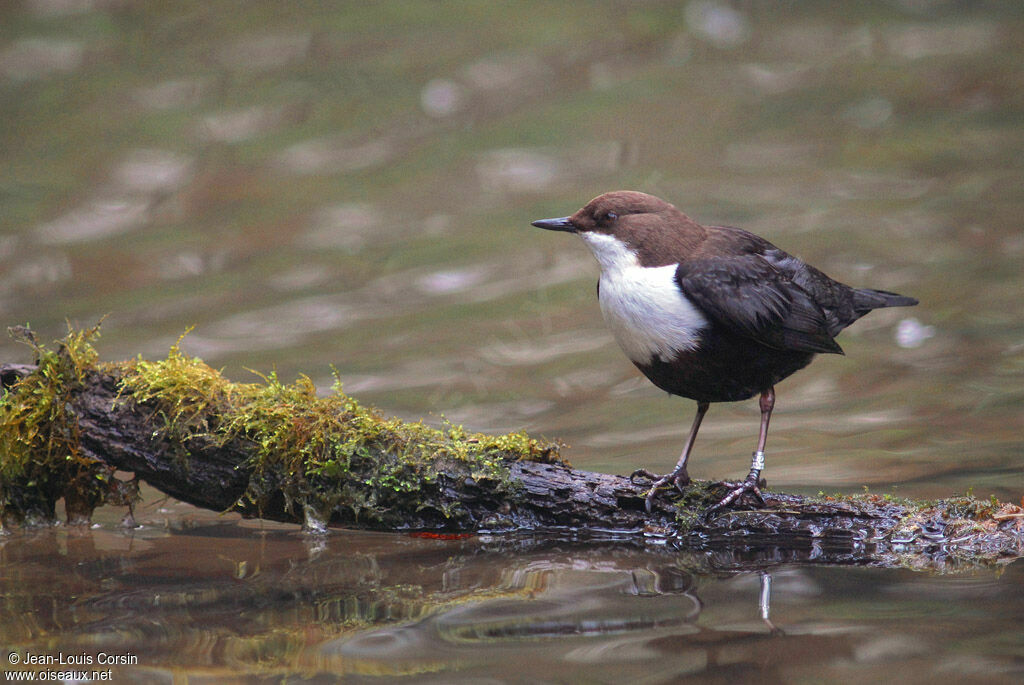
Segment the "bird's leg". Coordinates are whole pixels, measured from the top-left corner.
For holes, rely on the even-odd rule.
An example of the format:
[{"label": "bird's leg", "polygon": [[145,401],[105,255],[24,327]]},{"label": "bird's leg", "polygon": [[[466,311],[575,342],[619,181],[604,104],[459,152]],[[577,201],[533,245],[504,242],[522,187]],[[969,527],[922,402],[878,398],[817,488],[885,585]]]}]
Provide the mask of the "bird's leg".
[{"label": "bird's leg", "polygon": [[775,400],[774,387],[761,392],[759,403],[761,414],[761,419],[759,437],[756,449],[752,456],[751,470],[746,478],[741,482],[723,482],[722,484],[731,489],[729,493],[720,501],[706,510],[703,515],[705,519],[714,511],[728,506],[747,493],[753,494],[759,504],[764,505],[764,500],[760,490],[760,474],[765,466],[765,448],[769,423]]},{"label": "bird's leg", "polygon": [[652,507],[652,503],[658,489],[664,485],[671,483],[678,488],[690,482],[686,466],[700,426],[703,418],[709,407],[709,402],[698,402],[697,411],[688,437],[681,454],[673,471],[663,476],[659,477],[652,473],[643,469],[635,471],[631,475],[631,480],[638,476],[649,478],[654,481],[645,499],[645,507],[650,514]]}]

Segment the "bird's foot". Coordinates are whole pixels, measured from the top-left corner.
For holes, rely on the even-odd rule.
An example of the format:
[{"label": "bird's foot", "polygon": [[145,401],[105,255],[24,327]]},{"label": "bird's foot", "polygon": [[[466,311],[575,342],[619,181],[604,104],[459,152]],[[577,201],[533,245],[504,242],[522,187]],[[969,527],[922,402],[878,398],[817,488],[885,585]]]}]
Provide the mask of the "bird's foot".
[{"label": "bird's foot", "polygon": [[764,506],[765,502],[761,490],[765,482],[759,478],[760,472],[753,469],[744,481],[739,482],[729,481],[724,481],[720,484],[730,490],[721,500],[704,511],[702,517],[706,522],[712,513],[725,508],[741,500],[746,496],[751,496],[746,499],[752,499],[752,506]]},{"label": "bird's foot", "polygon": [[652,482],[657,480],[661,477],[648,470],[640,468],[633,471],[629,477],[630,483],[636,486],[638,477]]},{"label": "bird's foot", "polygon": [[691,480],[685,468],[678,468],[668,474],[663,476],[659,476],[645,469],[638,469],[630,475],[630,482],[635,484],[638,477],[648,480],[652,482],[651,486],[645,498],[645,507],[647,512],[651,514],[653,501],[659,489],[667,485],[670,485],[681,491],[684,486],[690,483]]}]

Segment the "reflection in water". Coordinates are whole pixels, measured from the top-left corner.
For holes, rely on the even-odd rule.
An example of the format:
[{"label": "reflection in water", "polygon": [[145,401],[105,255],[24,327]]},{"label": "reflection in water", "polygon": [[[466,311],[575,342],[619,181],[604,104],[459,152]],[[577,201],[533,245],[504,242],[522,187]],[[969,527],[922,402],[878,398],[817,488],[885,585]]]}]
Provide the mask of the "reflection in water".
[{"label": "reflection in water", "polygon": [[[763,553],[696,555],[631,539],[575,541],[551,538],[468,537],[454,540],[364,533],[338,533],[312,542],[287,526],[219,522],[203,513],[193,526],[174,531],[55,528],[20,531],[0,539],[0,627],[10,651],[126,651],[139,655],[139,666],[122,669],[118,677],[130,682],[177,675],[284,677],[289,674],[423,675],[615,682],[636,677],[638,667],[656,682],[692,674],[718,678],[734,674],[791,680],[807,673],[826,673],[842,680],[884,668],[919,668],[918,660],[930,653],[929,674],[967,669],[991,675],[1010,671],[1022,645],[981,649],[970,666],[956,660],[956,645],[1003,633],[1022,607],[1019,563],[1000,578],[988,573],[952,578],[840,568],[779,566]],[[887,639],[900,648],[880,649]]]}]

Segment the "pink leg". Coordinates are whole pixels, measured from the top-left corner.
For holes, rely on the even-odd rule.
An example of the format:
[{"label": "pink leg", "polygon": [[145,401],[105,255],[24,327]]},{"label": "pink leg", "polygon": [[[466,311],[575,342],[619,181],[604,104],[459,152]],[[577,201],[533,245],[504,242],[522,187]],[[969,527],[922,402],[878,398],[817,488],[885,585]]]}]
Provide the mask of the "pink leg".
[{"label": "pink leg", "polygon": [[730,505],[747,493],[752,494],[761,505],[765,504],[759,485],[761,471],[765,468],[764,451],[771,414],[774,407],[775,399],[774,388],[769,388],[761,393],[759,404],[761,412],[761,420],[759,436],[756,450],[753,455],[750,474],[741,482],[723,482],[724,485],[730,488],[729,493],[720,501],[705,511],[703,516],[707,518],[712,512]]},{"label": "pink leg", "polygon": [[643,469],[636,470],[631,476],[631,480],[637,476],[644,476],[654,481],[645,499],[646,510],[650,513],[652,508],[652,503],[658,489],[667,484],[672,483],[678,488],[689,483],[690,479],[687,472],[687,463],[701,423],[709,407],[708,402],[698,402],[697,411],[689,434],[681,454],[673,471],[661,477]]}]

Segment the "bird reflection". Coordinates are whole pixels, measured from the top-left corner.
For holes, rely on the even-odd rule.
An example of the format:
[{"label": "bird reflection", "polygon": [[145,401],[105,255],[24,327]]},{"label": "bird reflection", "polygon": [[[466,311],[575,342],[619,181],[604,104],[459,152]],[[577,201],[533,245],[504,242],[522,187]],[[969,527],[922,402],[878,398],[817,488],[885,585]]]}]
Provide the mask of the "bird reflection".
[{"label": "bird reflection", "polygon": [[[567,540],[563,537],[426,539],[396,535],[336,534],[318,537],[315,544],[293,530],[247,530],[231,525],[196,526],[168,533],[57,528],[7,540],[0,550],[7,574],[0,579],[0,591],[18,605],[51,607],[29,621],[0,619],[0,628],[11,643],[31,650],[37,635],[59,630],[68,649],[112,639],[129,651],[147,651],[151,665],[180,663],[177,656],[185,644],[208,667],[226,655],[237,655],[223,664],[233,673],[246,670],[244,654],[260,654],[260,667],[283,675],[302,670],[416,673],[443,670],[473,654],[543,645],[563,662],[596,663],[606,660],[662,659],[667,652],[680,668],[700,670],[730,647],[782,633],[770,618],[770,578],[763,561],[700,553],[647,545],[642,540]],[[761,571],[760,612],[768,633],[758,628],[752,592],[747,609],[737,608],[735,587],[722,596],[720,581]],[[751,617],[738,628],[713,627],[722,617],[739,613]],[[710,621],[704,592],[716,597]],[[191,554],[180,554],[185,541]]]}]

